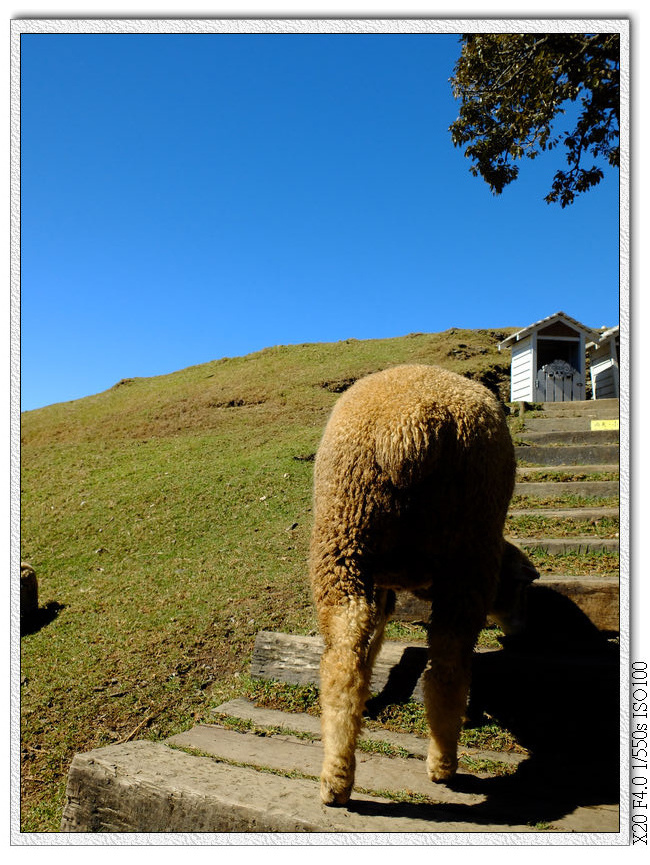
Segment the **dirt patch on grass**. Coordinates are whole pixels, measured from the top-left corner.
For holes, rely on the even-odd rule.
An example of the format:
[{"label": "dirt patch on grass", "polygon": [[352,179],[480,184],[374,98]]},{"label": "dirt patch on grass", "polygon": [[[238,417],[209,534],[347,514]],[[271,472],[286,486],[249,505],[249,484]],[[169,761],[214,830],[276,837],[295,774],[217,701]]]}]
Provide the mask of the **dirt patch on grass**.
[{"label": "dirt patch on grass", "polygon": [[268,401],[264,398],[255,398],[233,397],[229,399],[217,400],[209,400],[207,404],[210,408],[237,408],[245,406],[251,406],[260,405]]},{"label": "dirt patch on grass", "polygon": [[322,381],[319,386],[331,393],[340,394],[350,388],[358,379],[358,377],[351,377],[333,381]]}]

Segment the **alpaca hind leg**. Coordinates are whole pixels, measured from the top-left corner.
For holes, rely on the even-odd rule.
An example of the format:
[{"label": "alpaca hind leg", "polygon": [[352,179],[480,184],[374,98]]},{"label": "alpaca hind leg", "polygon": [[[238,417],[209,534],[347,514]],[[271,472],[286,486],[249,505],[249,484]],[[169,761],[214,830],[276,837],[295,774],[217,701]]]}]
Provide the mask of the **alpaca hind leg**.
[{"label": "alpaca hind leg", "polygon": [[430,730],[430,739],[427,763],[427,770],[430,780],[437,782],[448,781],[455,773],[458,765],[457,750],[458,741],[467,703],[470,681],[471,659],[473,641],[472,637],[461,637],[442,631],[429,634],[430,661],[423,682],[426,715]]},{"label": "alpaca hind leg", "polygon": [[330,609],[320,619],[326,647],[321,662],[320,686],[322,739],[324,755],[321,776],[321,799],[325,805],[344,805],[349,800],[354,781],[356,744],[362,723],[362,715],[369,693],[370,667],[367,660],[368,648],[373,628],[372,611],[364,598],[358,597]]}]

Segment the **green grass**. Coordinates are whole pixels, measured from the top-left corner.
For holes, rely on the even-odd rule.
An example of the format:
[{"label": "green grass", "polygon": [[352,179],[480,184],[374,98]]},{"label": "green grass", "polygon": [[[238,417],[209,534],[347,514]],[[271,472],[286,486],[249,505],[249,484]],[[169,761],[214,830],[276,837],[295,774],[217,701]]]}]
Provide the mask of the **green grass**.
[{"label": "green grass", "polygon": [[465,754],[459,756],[459,766],[464,769],[475,774],[485,773],[491,776],[505,776],[514,774],[517,770],[517,765],[492,759],[482,758],[477,758],[473,756]]},{"label": "green grass", "polygon": [[[231,716],[221,713],[213,713],[213,723],[230,730],[241,733],[250,733],[262,737],[277,735],[283,735],[306,741],[320,741],[320,735],[308,732],[297,731],[287,727],[268,725],[260,725],[251,720]],[[510,774],[516,770],[516,764],[506,763],[492,758],[478,757],[474,755],[462,754],[459,759],[463,768],[474,773],[486,772],[495,775]],[[365,753],[394,758],[410,759],[414,756],[408,749],[383,740],[366,738],[362,732],[357,744],[358,749]],[[469,740],[479,740],[498,747],[494,750],[512,750],[517,747],[512,738],[504,731],[493,725],[463,734],[465,748]],[[370,724],[373,729],[381,726],[367,721],[366,728]],[[286,704],[283,711],[289,711]]]},{"label": "green grass", "polygon": [[[74,753],[136,738],[160,739],[211,719],[210,708],[251,690],[247,672],[256,633],[263,629],[308,634],[317,632],[305,568],[310,525],[313,457],[328,415],[340,392],[356,377],[404,362],[434,363],[496,386],[507,396],[509,361],[497,352],[496,344],[512,331],[466,331],[455,329],[439,334],[417,334],[394,339],[274,347],[242,358],[221,359],[164,376],[124,380],[102,394],[25,413],[21,419],[21,557],[36,569],[44,625],[21,638],[22,830],[54,833],[59,829],[67,773]],[[316,689],[292,696],[295,711],[315,711]]]},{"label": "green grass", "polygon": [[550,554],[540,548],[533,548],[526,551],[531,560],[541,574],[572,576],[584,576],[619,577],[619,553],[612,551],[596,551],[585,553],[572,551],[558,554]]},{"label": "green grass", "polygon": [[553,509],[619,507],[619,496],[593,496],[572,494],[559,490],[555,495],[537,496],[515,493],[511,500],[511,509],[534,509],[541,508]]},{"label": "green grass", "polygon": [[289,735],[297,739],[308,741],[315,741],[320,737],[310,732],[292,730],[281,726],[255,724],[252,720],[240,718],[221,713],[213,713],[213,723],[226,729],[241,733],[252,733],[257,736],[264,737],[276,735]]},{"label": "green grass", "polygon": [[[319,715],[318,689],[312,685],[292,685],[277,681],[264,681],[243,677],[243,692],[246,697],[260,707],[288,712],[305,712],[315,716]],[[426,738],[429,732],[423,703],[411,700],[404,703],[390,705],[380,711],[376,718],[364,718],[364,728],[369,731],[386,730],[402,733],[410,733]],[[482,726],[465,729],[461,732],[460,745],[483,750],[524,752],[512,734],[492,722]],[[363,750],[390,755],[392,746],[365,740],[359,745]],[[255,728],[252,722],[232,720],[232,726],[241,729]],[[404,756],[398,753],[392,756]]]},{"label": "green grass", "polygon": [[426,628],[422,625],[409,622],[391,621],[386,625],[385,638],[391,640],[395,640],[404,642],[419,641],[425,641],[427,636],[426,633]]},{"label": "green grass", "polygon": [[241,694],[257,705],[269,709],[275,709],[295,713],[302,712],[316,716],[319,715],[319,697],[318,688],[314,685],[294,685],[274,680],[263,680],[253,679],[246,675],[241,675]]},{"label": "green grass", "polygon": [[363,738],[363,733],[357,744],[358,749],[366,753],[395,758],[408,758],[410,755],[408,750],[401,747],[390,744],[384,741]]},{"label": "green grass", "polygon": [[613,538],[618,537],[619,529],[619,522],[617,518],[601,517],[595,520],[565,520],[555,517],[535,516],[516,516],[511,514],[507,519],[505,530],[506,534],[513,537],[528,538],[567,538],[574,537]]}]

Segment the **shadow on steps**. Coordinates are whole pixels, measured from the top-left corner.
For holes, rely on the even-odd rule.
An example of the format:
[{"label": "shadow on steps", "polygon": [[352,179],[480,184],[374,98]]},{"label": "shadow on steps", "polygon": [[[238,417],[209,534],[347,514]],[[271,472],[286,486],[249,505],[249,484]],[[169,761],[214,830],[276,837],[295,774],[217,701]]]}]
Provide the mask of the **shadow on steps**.
[{"label": "shadow on steps", "polygon": [[[485,778],[465,774],[456,776],[448,786],[455,790],[485,794],[486,800],[478,805],[444,806],[459,819],[490,823],[507,813],[509,822],[541,823],[554,821],[582,806],[617,804],[620,792],[620,703],[618,646],[608,640],[572,601],[547,587],[536,585],[530,589],[528,627],[521,637],[503,639],[502,650],[475,653],[467,725],[476,727],[491,721],[510,731],[530,755],[512,776]],[[425,647],[406,650],[399,664],[394,667],[383,691],[368,703],[367,714],[373,716],[388,705],[407,701],[428,660]]]},{"label": "shadow on steps", "polygon": [[528,814],[535,813],[534,822],[549,821],[582,805],[616,804],[619,800],[620,764],[619,662],[616,648],[601,653],[549,654],[506,643],[503,651],[476,655],[469,713],[475,724],[478,718],[487,716],[512,733],[520,744],[531,754],[513,776],[490,779],[485,783],[476,778],[463,777],[462,782],[481,784],[481,790],[488,795],[487,806],[493,797],[508,798],[524,803]]}]

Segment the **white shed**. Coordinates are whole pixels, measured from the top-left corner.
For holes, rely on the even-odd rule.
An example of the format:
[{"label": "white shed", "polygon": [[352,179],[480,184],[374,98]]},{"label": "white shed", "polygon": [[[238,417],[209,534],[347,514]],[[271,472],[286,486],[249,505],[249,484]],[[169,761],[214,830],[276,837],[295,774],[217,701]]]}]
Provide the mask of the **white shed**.
[{"label": "white shed", "polygon": [[586,343],[597,341],[598,333],[561,311],[538,321],[515,333],[499,344],[499,350],[511,348],[511,401],[543,402],[577,400],[585,400],[586,360]]},{"label": "white shed", "polygon": [[620,346],[619,325],[610,329],[606,329],[599,333],[597,339],[587,343],[586,349],[590,362],[590,371],[592,386],[592,395],[594,399],[619,398],[619,362]]}]

